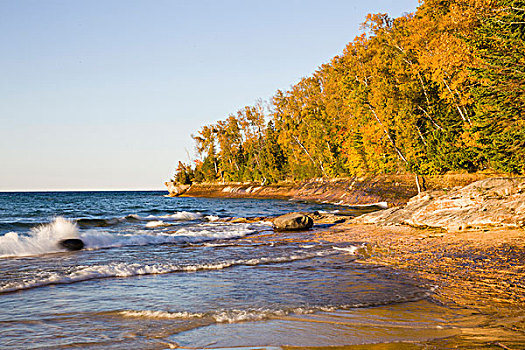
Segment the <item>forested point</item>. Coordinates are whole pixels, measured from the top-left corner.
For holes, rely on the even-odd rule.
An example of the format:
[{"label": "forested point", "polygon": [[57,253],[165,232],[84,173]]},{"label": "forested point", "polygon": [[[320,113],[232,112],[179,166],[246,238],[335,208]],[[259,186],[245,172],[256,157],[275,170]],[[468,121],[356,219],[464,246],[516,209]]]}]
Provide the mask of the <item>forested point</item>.
[{"label": "forested point", "polygon": [[286,91],[278,90],[270,100],[245,107],[214,124],[205,125],[193,136],[198,156],[193,164],[178,163],[174,179],[178,183],[229,181],[237,182],[258,181],[264,184],[288,180],[301,180],[319,177],[339,177],[408,173],[419,175],[435,175],[455,171],[472,172],[488,170],[523,175],[525,167],[525,1],[497,0],[425,0],[415,12],[393,19],[386,14],[369,14],[362,27],[364,32],[347,45],[343,52]]}]

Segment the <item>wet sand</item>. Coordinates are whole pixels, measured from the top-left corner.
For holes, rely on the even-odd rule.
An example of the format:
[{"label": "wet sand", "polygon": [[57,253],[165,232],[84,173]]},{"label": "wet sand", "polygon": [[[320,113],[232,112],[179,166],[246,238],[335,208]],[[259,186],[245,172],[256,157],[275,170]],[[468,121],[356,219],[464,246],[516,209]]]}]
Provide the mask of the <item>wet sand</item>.
[{"label": "wet sand", "polygon": [[432,298],[447,307],[469,310],[481,317],[473,323],[461,329],[462,334],[424,344],[438,349],[447,348],[525,349],[525,230],[491,229],[449,233],[441,230],[417,229],[405,226],[380,227],[373,225],[360,225],[348,223],[341,223],[316,234],[318,240],[334,242],[367,242],[367,246],[360,253],[362,263],[389,266],[411,274],[429,284],[437,287]]}]

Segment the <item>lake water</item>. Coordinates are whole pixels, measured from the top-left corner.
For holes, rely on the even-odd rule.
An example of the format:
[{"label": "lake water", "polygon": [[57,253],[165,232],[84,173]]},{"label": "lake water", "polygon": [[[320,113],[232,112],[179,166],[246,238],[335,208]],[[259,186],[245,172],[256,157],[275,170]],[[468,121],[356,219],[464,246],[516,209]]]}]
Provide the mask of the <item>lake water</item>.
[{"label": "lake water", "polygon": [[[385,267],[362,264],[355,260],[366,247],[366,242],[332,243],[315,240],[313,232],[326,227],[318,226],[311,232],[274,233],[268,222],[236,223],[220,221],[229,217],[273,216],[293,211],[331,211],[339,209],[333,206],[274,200],[180,198],[166,198],[163,192],[60,192],[56,193],[0,193],[0,349],[62,348],[103,349],[161,349],[181,347],[198,348],[273,346],[339,346],[359,344],[397,344],[402,348],[411,348],[428,341],[459,335],[459,324],[467,322],[471,315],[436,304],[431,299],[433,287]],[[58,241],[67,238],[81,238],[86,245],[85,250],[68,252],[58,246]]]}]

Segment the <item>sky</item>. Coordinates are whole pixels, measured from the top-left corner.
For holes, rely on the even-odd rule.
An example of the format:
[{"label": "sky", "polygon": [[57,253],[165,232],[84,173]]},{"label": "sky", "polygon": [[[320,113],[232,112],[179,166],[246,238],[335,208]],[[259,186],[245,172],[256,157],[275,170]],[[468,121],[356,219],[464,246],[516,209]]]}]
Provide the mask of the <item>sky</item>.
[{"label": "sky", "polygon": [[179,160],[187,162],[196,156],[191,135],[203,126],[225,118],[244,106],[254,104],[258,99],[267,100],[279,89],[286,90],[338,54],[361,32],[360,25],[368,13],[385,12],[394,17],[415,11],[419,0],[384,1],[318,0],[213,0],[0,0],[0,191],[103,190],[141,190],[164,189],[164,182],[170,179]]}]

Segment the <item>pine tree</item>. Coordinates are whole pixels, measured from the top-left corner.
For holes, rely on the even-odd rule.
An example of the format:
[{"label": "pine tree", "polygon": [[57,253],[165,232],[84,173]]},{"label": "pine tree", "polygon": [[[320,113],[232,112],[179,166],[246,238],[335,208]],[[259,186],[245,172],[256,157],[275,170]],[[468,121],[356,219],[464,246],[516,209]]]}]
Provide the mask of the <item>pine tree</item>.
[{"label": "pine tree", "polygon": [[477,130],[481,136],[481,141],[486,147],[486,155],[494,167],[506,172],[525,173],[525,1],[507,0],[500,0],[497,7],[485,15],[475,37],[471,42],[481,63],[473,71],[479,79],[479,84],[474,91],[475,95],[478,99],[476,123]]}]

